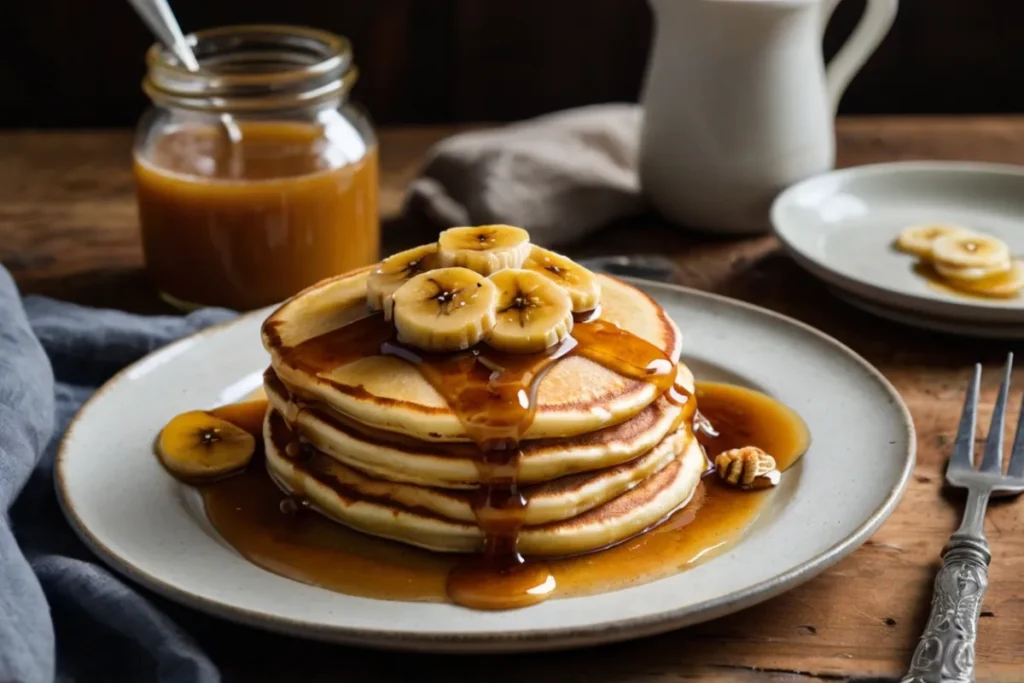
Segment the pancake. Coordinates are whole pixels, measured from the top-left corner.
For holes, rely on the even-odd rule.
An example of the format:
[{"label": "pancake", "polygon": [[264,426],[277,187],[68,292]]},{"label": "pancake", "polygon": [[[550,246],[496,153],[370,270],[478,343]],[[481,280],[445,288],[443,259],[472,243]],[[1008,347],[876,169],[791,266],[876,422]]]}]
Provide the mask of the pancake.
[{"label": "pancake", "polygon": [[[285,457],[279,447],[280,437],[273,438],[275,426],[279,430],[284,422],[271,410],[265,422],[266,463],[272,478],[287,492],[303,496],[322,514],[340,523],[366,533],[441,552],[466,553],[478,552],[483,548],[484,535],[475,522],[452,519],[416,503],[444,504],[446,513],[458,515],[458,497],[450,492],[421,493],[405,502],[373,494],[380,492],[364,483],[361,488],[337,480],[336,474],[363,476],[325,456],[312,467],[313,459],[293,461]],[[526,556],[557,556],[577,554],[605,547],[629,538],[651,527],[690,499],[706,466],[705,454],[696,439],[688,438],[681,453],[625,492],[576,516],[522,527],[518,535],[518,549]],[[556,502],[538,506],[537,510],[570,509],[572,505],[565,496],[586,492],[588,482],[603,482],[600,473],[596,479],[584,477],[564,485],[554,482],[532,491],[536,499]],[[545,517],[545,513],[536,513],[539,520]],[[328,474],[319,470],[323,464]],[[389,484],[376,480],[382,487]],[[577,502],[586,496],[577,495]]]},{"label": "pancake", "polygon": [[[261,334],[275,372],[288,387],[319,400],[362,424],[434,442],[470,441],[457,415],[410,361],[377,355],[355,359],[349,357],[351,340],[332,344],[332,334],[347,324],[366,317],[365,291],[368,269],[324,281],[300,293],[281,306],[265,322]],[[659,398],[659,390],[653,383],[631,379],[586,358],[572,354],[555,362],[537,386],[536,416],[521,438],[530,439],[576,436],[629,420]],[[662,350],[674,362],[679,361],[680,331],[660,307],[643,292],[614,278],[598,276],[602,289],[600,318],[618,325]]]},{"label": "pancake", "polygon": [[[272,370],[265,372],[265,391],[271,405],[294,424],[303,437],[324,453],[347,465],[372,476],[397,482],[448,488],[472,488],[480,484],[480,471],[475,462],[478,453],[475,445],[459,443],[444,444],[425,442],[362,426],[321,404],[309,406],[303,402],[301,411]],[[692,406],[682,407],[662,396],[630,420],[587,434],[564,439],[546,439],[523,442],[521,449],[523,454],[518,471],[518,480],[522,485],[547,481],[570,474],[614,466],[633,459],[647,452],[692,414]],[[680,363],[678,374],[679,384],[692,387],[692,374]]]},{"label": "pancake", "polygon": [[[524,524],[535,525],[574,517],[621,494],[657,472],[680,454],[694,437],[687,427],[668,435],[645,454],[624,463],[597,471],[567,476],[552,481],[520,488],[526,502]],[[455,490],[413,485],[367,475],[318,450],[302,462],[304,469],[334,489],[343,488],[356,497],[388,500],[406,508],[420,508],[455,521],[477,523],[472,504],[480,489]],[[269,417],[268,457],[289,459],[283,453],[292,436],[282,416],[274,410]]]}]

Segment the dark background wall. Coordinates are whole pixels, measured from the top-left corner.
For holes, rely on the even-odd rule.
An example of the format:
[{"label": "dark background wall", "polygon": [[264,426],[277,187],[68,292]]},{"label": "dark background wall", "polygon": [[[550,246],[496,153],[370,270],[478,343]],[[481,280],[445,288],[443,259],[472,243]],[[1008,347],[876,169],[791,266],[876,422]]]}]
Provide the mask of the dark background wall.
[{"label": "dark background wall", "polygon": [[[270,22],[312,25],[344,34],[353,40],[362,77],[355,94],[379,123],[425,123],[509,120],[585,103],[636,99],[647,55],[652,19],[645,0],[173,0],[173,7],[185,31],[233,23]],[[138,86],[144,70],[143,53],[152,40],[125,0],[0,0],[0,126],[36,127],[133,125],[146,102]],[[1024,111],[1024,2],[1013,0],[903,0],[892,32],[846,93],[841,110],[846,113],[1000,113]],[[826,57],[834,53],[861,13],[864,0],[843,0],[823,40]]]}]

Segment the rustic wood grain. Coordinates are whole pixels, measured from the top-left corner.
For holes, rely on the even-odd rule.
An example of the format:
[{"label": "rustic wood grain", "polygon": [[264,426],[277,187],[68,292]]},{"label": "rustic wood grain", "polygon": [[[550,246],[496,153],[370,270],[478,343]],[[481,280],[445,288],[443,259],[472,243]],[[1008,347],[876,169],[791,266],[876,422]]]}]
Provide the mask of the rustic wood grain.
[{"label": "rustic wood grain", "polygon": [[[970,364],[980,359],[987,367],[982,414],[986,420],[995,394],[995,365],[1020,344],[971,340],[916,330],[874,318],[839,301],[785,257],[770,236],[736,241],[709,240],[648,217],[611,227],[575,250],[582,254],[653,251],[674,254],[682,283],[750,301],[796,317],[841,340],[878,367],[900,391],[914,416],[919,442],[918,464],[904,502],[868,544],[823,574],[787,594],[744,612],[688,629],[639,641],[574,652],[496,657],[460,657],[386,654],[280,638],[217,620],[159,601],[210,650],[230,681],[368,681],[443,680],[453,683],[476,681],[742,681],[892,680],[903,670],[925,619],[938,553],[959,516],[959,499],[942,495],[942,469],[948,453]],[[161,311],[142,274],[128,161],[130,134],[114,132],[0,134],[0,257],[27,292],[43,292],[88,303]],[[944,119],[841,119],[838,132],[840,165],[908,158],[972,159],[1024,163],[1024,119],[1000,118]],[[988,514],[987,529],[995,557],[979,635],[978,680],[988,682],[1023,681],[1018,638],[1024,627],[1024,504],[999,504]],[[385,130],[382,135],[383,201],[392,240],[423,227],[398,218],[404,189],[430,145],[453,131],[450,127]],[[1023,369],[1016,374],[1017,386],[1024,386]]]}]

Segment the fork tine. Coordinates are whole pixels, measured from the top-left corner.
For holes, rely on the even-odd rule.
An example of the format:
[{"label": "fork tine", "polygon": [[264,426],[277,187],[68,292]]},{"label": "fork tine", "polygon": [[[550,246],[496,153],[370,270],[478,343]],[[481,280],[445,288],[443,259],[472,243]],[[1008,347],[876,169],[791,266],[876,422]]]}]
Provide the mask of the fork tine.
[{"label": "fork tine", "polygon": [[1024,477],[1024,400],[1022,400],[1015,436],[1011,451],[1011,456],[1006,476],[1019,478]]},{"label": "fork tine", "polygon": [[1006,407],[1011,376],[1013,357],[1012,351],[1007,357],[1003,380],[1001,384],[993,411],[987,439],[985,444],[983,460],[980,467],[980,471],[991,473],[1002,474],[1002,466],[1004,446],[1005,420]]},{"label": "fork tine", "polygon": [[962,414],[953,448],[951,457],[947,467],[947,473],[956,470],[973,470],[973,451],[976,423],[976,413],[981,374],[981,365],[976,363],[973,377],[967,388]]}]

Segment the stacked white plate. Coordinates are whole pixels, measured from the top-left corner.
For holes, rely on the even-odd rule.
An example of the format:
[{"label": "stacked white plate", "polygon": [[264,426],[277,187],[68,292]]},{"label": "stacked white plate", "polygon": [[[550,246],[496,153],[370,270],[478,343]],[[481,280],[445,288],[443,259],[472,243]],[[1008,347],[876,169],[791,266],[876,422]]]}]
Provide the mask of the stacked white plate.
[{"label": "stacked white plate", "polygon": [[987,163],[921,161],[877,164],[834,171],[802,181],[780,194],[772,206],[771,218],[776,236],[800,265],[828,284],[838,297],[870,313],[913,326],[967,336],[1024,340],[1024,296],[1001,299],[962,296],[937,287],[913,270],[917,259],[892,248],[900,231],[909,226],[934,223],[959,226],[1005,240],[1015,258],[1024,254],[1024,167]]}]

